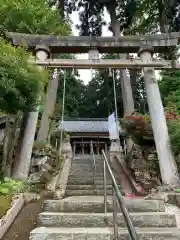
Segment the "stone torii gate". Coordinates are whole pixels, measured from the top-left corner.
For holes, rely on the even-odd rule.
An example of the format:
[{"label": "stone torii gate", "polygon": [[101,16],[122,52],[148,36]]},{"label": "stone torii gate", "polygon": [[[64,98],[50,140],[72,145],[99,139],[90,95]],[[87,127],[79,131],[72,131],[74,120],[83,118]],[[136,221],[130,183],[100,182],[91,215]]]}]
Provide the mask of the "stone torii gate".
[{"label": "stone torii gate", "polygon": [[[154,136],[156,146],[158,155],[162,179],[164,184],[171,185],[180,185],[180,182],[176,164],[171,151],[165,115],[156,78],[154,69],[180,69],[179,65],[177,61],[157,61],[152,58],[153,53],[165,53],[168,47],[174,50],[179,43],[180,37],[180,33],[175,33],[155,35],[135,36],[105,37],[61,37],[49,35],[34,35],[15,33],[6,33],[6,37],[11,41],[14,46],[22,46],[25,44],[36,56],[34,63],[44,67],[59,68],[116,68],[129,69],[134,68],[143,69],[145,85]],[[60,59],[54,59],[52,54],[59,53],[85,53],[89,52],[93,53],[94,50],[95,56],[88,60]],[[99,59],[99,53],[138,53],[139,59],[113,60],[105,60]],[[41,60],[37,57],[41,55]]]}]

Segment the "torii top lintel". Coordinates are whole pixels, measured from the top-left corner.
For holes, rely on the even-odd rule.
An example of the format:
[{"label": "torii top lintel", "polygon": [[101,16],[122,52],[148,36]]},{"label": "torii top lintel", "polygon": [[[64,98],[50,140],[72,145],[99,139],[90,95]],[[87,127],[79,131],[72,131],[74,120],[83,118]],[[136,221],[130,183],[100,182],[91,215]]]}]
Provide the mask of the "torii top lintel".
[{"label": "torii top lintel", "polygon": [[173,32],[169,34],[146,35],[140,36],[130,36],[110,37],[101,37],[77,36],[79,37],[71,36],[65,36],[61,37],[53,35],[41,35],[25,34],[19,33],[7,32],[6,35],[7,39],[11,41],[14,46],[19,46],[26,45],[30,51],[35,51],[35,47],[39,44],[47,45],[50,49],[51,53],[87,53],[90,49],[94,48],[98,49],[100,53],[137,53],[139,50],[139,48],[145,45],[148,45],[153,47],[155,53],[160,52],[158,53],[166,52],[168,47],[175,48],[179,44],[180,36],[180,32]]}]

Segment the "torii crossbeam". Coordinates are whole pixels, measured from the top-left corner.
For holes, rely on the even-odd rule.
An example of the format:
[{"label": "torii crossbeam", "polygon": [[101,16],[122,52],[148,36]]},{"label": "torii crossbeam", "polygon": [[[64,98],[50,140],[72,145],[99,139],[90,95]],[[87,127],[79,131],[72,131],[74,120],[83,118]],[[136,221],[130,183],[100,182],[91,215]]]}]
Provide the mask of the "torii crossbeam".
[{"label": "torii crossbeam", "polygon": [[99,69],[103,68],[124,69],[126,68],[131,69],[140,69],[144,67],[152,67],[156,69],[157,70],[163,69],[164,70],[180,69],[180,65],[178,61],[159,61],[155,60],[151,61],[144,61],[137,59],[131,59],[133,60],[125,59],[105,59],[107,60],[101,59],[92,60],[84,59],[50,59],[43,61],[37,60],[33,60],[32,62],[40,66],[51,68],[62,68],[69,69],[67,68],[82,69]]},{"label": "torii crossbeam", "polygon": [[26,45],[30,51],[35,51],[36,45],[42,44],[47,45],[50,49],[51,53],[87,53],[90,49],[94,48],[98,49],[100,53],[137,53],[140,47],[144,45],[148,45],[153,47],[155,53],[162,53],[167,51],[167,47],[174,48],[179,44],[180,36],[180,32],[175,32],[167,34],[148,35],[138,36],[131,36],[109,37],[93,37],[77,36],[79,37],[71,36],[62,37],[51,35],[42,35],[24,34],[20,33],[6,32],[6,38],[11,41],[14,46],[19,46]]}]

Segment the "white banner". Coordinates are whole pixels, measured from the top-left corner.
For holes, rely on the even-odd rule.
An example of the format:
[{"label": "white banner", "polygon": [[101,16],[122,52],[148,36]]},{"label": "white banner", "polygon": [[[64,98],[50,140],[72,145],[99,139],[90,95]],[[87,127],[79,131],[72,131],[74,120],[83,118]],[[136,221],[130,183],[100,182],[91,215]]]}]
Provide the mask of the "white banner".
[{"label": "white banner", "polygon": [[115,140],[119,139],[119,132],[120,128],[119,127],[119,123],[117,128],[115,115],[114,111],[108,118],[108,124],[109,136],[110,140]]}]

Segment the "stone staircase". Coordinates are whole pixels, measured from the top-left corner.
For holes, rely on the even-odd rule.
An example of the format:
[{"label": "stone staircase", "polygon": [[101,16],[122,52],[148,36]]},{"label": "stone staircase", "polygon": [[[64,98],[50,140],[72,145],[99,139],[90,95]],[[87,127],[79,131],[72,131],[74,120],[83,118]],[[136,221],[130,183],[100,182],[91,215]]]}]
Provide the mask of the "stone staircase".
[{"label": "stone staircase", "polygon": [[[75,157],[72,162],[72,165],[69,177],[66,194],[67,198],[69,196],[98,195],[102,195],[104,194],[103,175],[103,160],[101,156],[95,156],[96,162],[95,180],[95,184],[94,186],[93,171],[93,165],[92,158],[88,155],[83,156]],[[109,174],[107,174],[107,193],[112,196],[112,189],[111,182]]]},{"label": "stone staircase", "polygon": [[[82,163],[81,158],[75,158],[72,162],[72,166],[68,182],[67,197],[61,200],[45,200],[43,212],[39,214],[38,223],[38,227],[31,232],[30,236],[30,240],[97,240],[109,240],[113,239],[113,216],[112,197],[108,195],[107,209],[108,207],[108,214],[104,215],[104,207],[102,175],[98,175],[98,170],[96,175],[96,179],[99,192],[94,194],[93,186],[92,166],[87,156]],[[137,230],[139,239],[146,240],[175,240],[180,239],[180,230],[177,226],[175,214],[166,213],[164,202],[159,200],[145,200],[141,198],[136,198],[132,199],[128,198],[124,198],[128,209],[132,218],[133,223]],[[119,207],[118,210],[118,226],[119,240],[130,240],[129,236],[123,216]],[[97,168],[102,167],[101,159]]]}]

